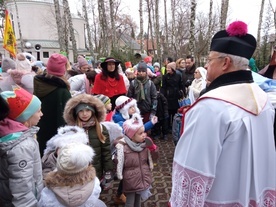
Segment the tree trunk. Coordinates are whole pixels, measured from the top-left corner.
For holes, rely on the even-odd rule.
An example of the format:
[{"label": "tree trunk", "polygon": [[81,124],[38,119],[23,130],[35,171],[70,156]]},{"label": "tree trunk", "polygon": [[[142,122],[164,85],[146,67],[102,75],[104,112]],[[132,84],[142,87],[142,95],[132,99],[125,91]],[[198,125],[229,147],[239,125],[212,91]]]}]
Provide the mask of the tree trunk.
[{"label": "tree trunk", "polygon": [[98,1],[99,19],[101,28],[100,32],[101,36],[100,34],[101,41],[100,46],[99,48],[103,51],[101,51],[102,55],[107,56],[109,53],[108,44],[109,46],[109,41],[107,36],[108,32],[107,23],[106,18],[107,20],[105,9],[105,5],[103,0],[98,0]]},{"label": "tree trunk", "polygon": [[196,0],[191,0],[191,10],[190,23],[190,27],[189,31],[190,35],[189,40],[189,50],[191,55],[195,55],[195,23],[196,7]]},{"label": "tree trunk", "polygon": [[143,53],[144,51],[144,36],[143,38],[144,33],[143,26],[144,28],[143,21],[143,3],[142,5],[143,0],[139,0],[139,8],[140,24],[140,42],[141,40],[140,47],[140,52]]},{"label": "tree trunk", "polygon": [[59,0],[54,0],[54,2],[56,21],[58,36],[59,46],[60,44],[60,49],[61,51],[65,51],[65,45],[64,28],[62,22],[63,22],[61,17],[61,13],[60,9]]},{"label": "tree trunk", "polygon": [[164,45],[165,47],[164,49],[165,53],[168,53],[168,42],[169,44],[168,35],[168,27],[167,12],[167,0],[164,0],[164,7],[165,23],[165,41]]},{"label": "tree trunk", "polygon": [[226,22],[228,10],[229,4],[229,0],[221,0],[221,9],[220,24],[220,30],[224,30],[226,27]]},{"label": "tree trunk", "polygon": [[65,9],[63,13],[64,25],[64,37],[65,51],[67,55],[67,58],[69,58],[69,52],[70,54],[69,47],[69,30],[68,21],[68,17],[65,13]]},{"label": "tree trunk", "polygon": [[65,13],[66,16],[67,14],[69,28],[70,34],[70,38],[72,42],[73,58],[75,63],[76,61],[77,63],[77,55],[78,57],[77,47],[74,31],[72,20],[71,14],[68,2],[67,0],[63,0],[64,9]]},{"label": "tree trunk", "polygon": [[156,38],[157,50],[157,57],[159,58],[157,58],[160,63],[161,60],[161,49],[160,34],[160,30],[159,17],[160,19],[159,14],[159,0],[155,0],[155,34]]},{"label": "tree trunk", "polygon": [[90,26],[89,22],[87,9],[86,0],[82,0],[82,3],[84,16],[86,27],[87,36],[88,42],[89,51],[91,56],[94,56],[93,49],[92,39]]},{"label": "tree trunk", "polygon": [[[153,30],[151,29],[153,28],[152,21],[152,15],[151,10],[152,12],[151,8],[153,7],[152,2],[151,0],[146,0],[147,4],[148,16],[148,23],[149,21],[148,28],[149,28],[148,31],[148,37],[147,41],[151,40],[150,41],[151,42],[153,51],[155,51],[154,44]],[[149,47],[148,49],[149,42],[147,44],[147,52],[149,52]]]},{"label": "tree trunk", "polygon": [[14,0],[16,12],[18,27],[19,35],[21,50],[21,52],[24,52],[24,45],[23,41],[22,36],[21,26],[19,18],[18,9],[16,1]]},{"label": "tree trunk", "polygon": [[263,16],[264,6],[265,0],[262,0],[261,5],[259,16],[258,28],[257,33],[257,44],[256,51],[255,53],[258,58],[259,55],[260,46],[261,40],[261,36],[260,38],[262,27],[262,22]]},{"label": "tree trunk", "polygon": [[209,49],[211,37],[212,26],[213,18],[213,0],[210,0],[209,8],[209,12],[208,17],[209,17],[208,30],[207,35],[208,47]]},{"label": "tree trunk", "polygon": [[116,35],[115,21],[114,21],[116,17],[114,15],[114,0],[109,0],[110,9],[110,13],[111,29],[111,41],[112,39],[111,44],[111,50],[114,50],[115,44],[115,40],[117,40]]},{"label": "tree trunk", "polygon": [[[176,22],[175,18],[175,14],[174,11],[173,13],[174,9],[170,9],[172,10],[172,16],[171,31],[171,35],[170,44],[172,49],[173,47],[173,51],[172,51],[174,55],[172,56],[177,57],[176,51],[175,32],[176,27],[174,26],[176,25],[175,20]],[[175,0],[171,0],[171,8],[176,8],[176,4]]]}]

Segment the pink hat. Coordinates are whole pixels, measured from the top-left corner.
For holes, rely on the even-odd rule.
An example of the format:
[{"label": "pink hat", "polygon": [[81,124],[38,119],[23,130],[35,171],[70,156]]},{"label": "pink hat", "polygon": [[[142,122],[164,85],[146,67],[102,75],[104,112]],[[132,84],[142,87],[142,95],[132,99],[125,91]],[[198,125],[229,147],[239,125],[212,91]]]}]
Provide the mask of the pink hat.
[{"label": "pink hat", "polygon": [[141,116],[137,113],[133,114],[132,118],[127,120],[123,123],[123,127],[125,135],[131,139],[136,133],[140,128],[144,126],[142,120]]},{"label": "pink hat", "polygon": [[88,63],[86,59],[82,56],[80,56],[82,55],[78,56],[78,65],[80,69],[82,66],[88,65]]},{"label": "pink hat", "polygon": [[62,76],[64,75],[66,70],[67,58],[63,55],[56,53],[55,53],[50,56],[50,57],[47,64],[47,70],[48,74],[54,75],[57,76]]}]

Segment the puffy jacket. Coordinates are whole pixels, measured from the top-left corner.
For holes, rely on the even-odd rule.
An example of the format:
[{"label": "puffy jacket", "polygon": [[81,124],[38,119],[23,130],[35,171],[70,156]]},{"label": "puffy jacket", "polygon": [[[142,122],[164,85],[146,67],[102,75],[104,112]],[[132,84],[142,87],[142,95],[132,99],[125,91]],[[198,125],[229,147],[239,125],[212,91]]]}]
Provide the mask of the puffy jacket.
[{"label": "puffy jacket", "polygon": [[37,127],[33,127],[23,132],[18,132],[9,134],[0,138],[0,198],[3,202],[2,206],[14,206],[19,207],[24,206],[33,207],[37,206],[37,203],[40,196],[40,193],[43,187],[42,176],[42,171],[41,162],[38,143],[35,138],[35,134],[36,134],[39,128]]}]

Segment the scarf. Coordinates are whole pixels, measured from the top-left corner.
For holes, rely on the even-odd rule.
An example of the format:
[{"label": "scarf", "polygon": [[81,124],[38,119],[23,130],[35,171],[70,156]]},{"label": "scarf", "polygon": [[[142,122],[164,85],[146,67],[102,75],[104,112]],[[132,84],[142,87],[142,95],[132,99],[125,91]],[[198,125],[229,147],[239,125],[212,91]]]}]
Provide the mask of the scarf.
[{"label": "scarf", "polygon": [[140,152],[144,150],[145,148],[145,143],[136,143],[131,140],[131,139],[126,136],[125,135],[125,140],[127,144],[131,149],[132,150],[136,152]]},{"label": "scarf", "polygon": [[93,117],[88,121],[86,122],[80,122],[82,123],[82,127],[87,130],[88,128],[95,125],[95,121]]},{"label": "scarf", "polygon": [[137,102],[144,100],[145,100],[145,97],[144,86],[147,82],[150,79],[146,78],[141,80],[137,77],[137,84],[135,86],[134,91],[135,89],[135,94],[137,94],[135,100],[136,98]]}]

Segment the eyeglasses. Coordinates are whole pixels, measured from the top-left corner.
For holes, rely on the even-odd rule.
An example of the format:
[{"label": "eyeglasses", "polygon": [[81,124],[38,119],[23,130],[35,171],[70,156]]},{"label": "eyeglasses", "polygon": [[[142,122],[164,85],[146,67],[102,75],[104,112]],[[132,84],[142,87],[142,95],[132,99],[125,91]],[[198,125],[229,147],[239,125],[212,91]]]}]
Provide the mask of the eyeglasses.
[{"label": "eyeglasses", "polygon": [[207,59],[206,65],[207,64],[209,64],[212,60],[216,59],[225,58],[227,56],[218,56],[220,57],[208,58]]}]

